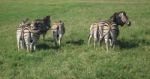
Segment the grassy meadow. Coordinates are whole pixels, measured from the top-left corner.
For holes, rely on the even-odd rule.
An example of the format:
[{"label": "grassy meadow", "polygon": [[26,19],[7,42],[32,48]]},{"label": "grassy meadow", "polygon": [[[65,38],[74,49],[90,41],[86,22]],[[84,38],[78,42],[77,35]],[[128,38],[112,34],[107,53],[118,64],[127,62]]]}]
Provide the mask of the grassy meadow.
[{"label": "grassy meadow", "polygon": [[[150,0],[0,0],[0,79],[150,79],[150,19]],[[31,53],[25,52],[27,51],[22,50],[18,52],[16,42],[16,28],[23,19],[28,18],[32,21],[37,18],[42,18],[47,15],[51,15],[52,22],[59,20],[62,20],[65,24],[66,32],[62,41],[62,45],[59,49],[55,47],[52,39],[52,34],[50,30],[46,35],[46,39],[44,42],[41,37],[38,44],[38,51]],[[94,49],[92,43],[88,48],[87,43],[88,37],[90,24],[101,19],[107,20],[114,12],[118,11],[122,11],[122,10],[127,12],[127,14],[132,23],[131,27],[125,26],[120,28],[120,34],[118,38],[119,42],[118,47],[114,50],[110,49],[108,53],[105,50],[105,44]]]}]

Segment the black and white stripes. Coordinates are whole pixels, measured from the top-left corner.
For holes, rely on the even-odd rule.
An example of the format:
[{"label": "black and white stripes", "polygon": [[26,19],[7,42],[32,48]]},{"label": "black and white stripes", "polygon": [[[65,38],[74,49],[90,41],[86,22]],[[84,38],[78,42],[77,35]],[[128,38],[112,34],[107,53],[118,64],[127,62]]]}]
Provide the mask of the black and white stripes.
[{"label": "black and white stripes", "polygon": [[18,50],[20,49],[24,49],[28,51],[28,52],[33,51],[37,50],[36,49],[36,44],[40,36],[39,32],[38,34],[39,30],[37,28],[35,31],[36,25],[35,27],[32,23],[22,22],[18,28],[17,29],[17,33],[16,34],[17,38],[17,42]]},{"label": "black and white stripes", "polygon": [[119,27],[117,26],[123,26],[125,24],[129,25],[130,27],[131,23],[130,21],[129,21],[127,16],[125,12],[123,11],[119,11],[121,12],[115,12],[110,18],[110,19],[104,21],[100,21],[91,25],[90,30],[90,34],[88,42],[88,46],[89,45],[91,38],[94,37],[94,48],[95,46],[97,41],[99,41],[100,44],[102,41],[103,40],[105,40],[106,48],[108,52],[109,45],[111,47],[115,47],[115,46],[117,39],[117,38],[119,34]]}]

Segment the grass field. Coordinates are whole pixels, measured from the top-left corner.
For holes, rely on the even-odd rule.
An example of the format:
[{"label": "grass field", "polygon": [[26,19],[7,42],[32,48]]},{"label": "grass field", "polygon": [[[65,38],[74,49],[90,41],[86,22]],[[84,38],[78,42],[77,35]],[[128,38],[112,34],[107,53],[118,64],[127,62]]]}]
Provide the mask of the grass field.
[{"label": "grass field", "polygon": [[[148,0],[96,0],[42,0],[44,1],[38,0],[0,0],[0,79],[150,79],[150,25],[150,1]],[[25,51],[17,51],[16,38],[16,28],[21,21],[26,18],[30,18],[30,20],[43,17],[47,15],[51,15],[52,22],[59,20],[64,21],[66,29],[66,33],[63,39],[61,48],[55,48],[52,40],[52,36],[50,30],[46,37],[46,41],[43,41],[42,38],[39,40],[38,47],[39,48],[36,52],[32,53],[28,53]],[[108,53],[105,50],[105,45],[98,47],[95,50],[92,43],[90,47],[87,46],[87,42],[89,31],[90,24],[100,19],[104,19],[105,20],[109,18],[113,13],[117,11],[121,11],[122,10],[126,11],[132,23],[131,27],[124,26],[120,28],[120,34],[118,40],[120,40],[119,44],[115,50],[110,49]]]}]

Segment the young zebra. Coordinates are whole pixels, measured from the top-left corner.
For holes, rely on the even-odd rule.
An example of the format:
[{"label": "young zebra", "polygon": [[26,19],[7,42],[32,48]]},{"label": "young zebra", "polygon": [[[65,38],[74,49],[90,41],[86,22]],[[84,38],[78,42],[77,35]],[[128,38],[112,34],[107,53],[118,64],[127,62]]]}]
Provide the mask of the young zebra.
[{"label": "young zebra", "polygon": [[54,22],[51,29],[53,33],[53,37],[55,42],[55,45],[59,45],[60,46],[61,45],[61,41],[63,36],[65,32],[65,30],[64,23],[61,21],[57,21],[59,22]]}]

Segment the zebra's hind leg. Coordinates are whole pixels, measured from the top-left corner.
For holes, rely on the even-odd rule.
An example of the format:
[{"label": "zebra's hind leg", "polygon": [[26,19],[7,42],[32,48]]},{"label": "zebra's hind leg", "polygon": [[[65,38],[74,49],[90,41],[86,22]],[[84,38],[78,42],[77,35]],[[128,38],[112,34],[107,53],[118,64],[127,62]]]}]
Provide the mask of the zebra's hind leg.
[{"label": "zebra's hind leg", "polygon": [[97,39],[98,38],[94,38],[94,49],[96,47]]},{"label": "zebra's hind leg", "polygon": [[109,40],[107,39],[105,39],[106,49],[108,52],[109,48]]},{"label": "zebra's hind leg", "polygon": [[20,41],[17,41],[18,52],[20,49]]},{"label": "zebra's hind leg", "polygon": [[92,35],[93,34],[90,34],[88,40],[88,46],[89,46],[91,41]]},{"label": "zebra's hind leg", "polygon": [[113,47],[113,44],[112,39],[109,39],[110,47]]},{"label": "zebra's hind leg", "polygon": [[107,52],[109,49],[109,35],[107,35],[109,34],[105,35],[104,39],[105,39],[106,48]]},{"label": "zebra's hind leg", "polygon": [[30,44],[26,44],[27,50],[27,52],[30,52]]},{"label": "zebra's hind leg", "polygon": [[57,41],[58,39],[57,32],[53,31],[53,37],[55,44],[56,47],[57,45]]},{"label": "zebra's hind leg", "polygon": [[93,35],[94,37],[94,49],[96,46],[96,44],[98,40],[98,32],[96,31],[95,30]]},{"label": "zebra's hind leg", "polygon": [[99,40],[99,45],[101,46],[103,39],[100,35],[98,42]]},{"label": "zebra's hind leg", "polygon": [[36,44],[34,44],[33,47],[33,51],[37,50],[36,49]]},{"label": "zebra's hind leg", "polygon": [[59,34],[58,41],[58,45],[60,46],[61,45],[62,35],[63,34]]}]

